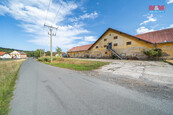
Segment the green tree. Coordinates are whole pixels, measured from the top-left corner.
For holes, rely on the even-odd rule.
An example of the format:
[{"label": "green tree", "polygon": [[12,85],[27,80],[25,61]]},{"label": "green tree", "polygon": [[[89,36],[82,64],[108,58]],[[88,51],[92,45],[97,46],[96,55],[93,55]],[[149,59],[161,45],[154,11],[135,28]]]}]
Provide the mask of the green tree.
[{"label": "green tree", "polygon": [[56,50],[57,54],[60,56],[61,53],[62,55],[62,49],[59,47],[57,47]]},{"label": "green tree", "polygon": [[50,54],[50,51],[47,51],[46,54],[46,56],[50,56],[51,52]]},{"label": "green tree", "polygon": [[34,56],[38,58],[38,57],[43,56],[44,50],[42,49],[38,49],[34,52]]}]

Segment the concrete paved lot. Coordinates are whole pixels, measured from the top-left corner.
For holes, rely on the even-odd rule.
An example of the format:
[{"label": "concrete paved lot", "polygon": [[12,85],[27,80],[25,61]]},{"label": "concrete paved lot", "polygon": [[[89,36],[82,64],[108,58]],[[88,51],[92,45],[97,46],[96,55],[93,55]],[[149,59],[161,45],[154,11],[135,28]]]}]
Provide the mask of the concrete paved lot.
[{"label": "concrete paved lot", "polygon": [[107,73],[111,73],[116,76],[116,75],[124,77],[124,76],[127,77],[134,79],[141,79],[150,81],[164,84],[168,84],[173,85],[173,65],[168,64],[168,63],[157,61],[144,61],[126,60],[121,60],[103,59],[85,59],[88,60],[99,61],[112,62],[108,65],[105,66],[95,71]]},{"label": "concrete paved lot", "polygon": [[75,71],[59,68],[43,64],[30,59],[25,61],[20,70],[19,74],[19,78],[15,92],[14,98],[11,104],[12,109],[11,110],[10,115],[152,115],[165,115],[173,113],[173,105],[172,101],[162,100],[155,99],[134,91],[115,85],[90,77]]},{"label": "concrete paved lot", "polygon": [[98,71],[106,72],[110,72],[114,74],[115,75],[130,76],[128,77],[139,79],[143,79],[155,82],[163,83],[168,84],[173,84],[173,66],[169,64],[164,62],[148,61],[129,61],[131,60],[123,61],[116,61],[118,60],[114,61],[109,65],[103,67]]}]

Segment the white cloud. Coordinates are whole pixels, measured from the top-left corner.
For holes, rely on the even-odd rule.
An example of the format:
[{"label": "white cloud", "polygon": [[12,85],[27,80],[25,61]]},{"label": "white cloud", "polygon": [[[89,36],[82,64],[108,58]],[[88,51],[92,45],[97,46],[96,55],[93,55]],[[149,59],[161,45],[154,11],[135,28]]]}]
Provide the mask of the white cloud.
[{"label": "white cloud", "polygon": [[96,41],[96,37],[94,36],[85,36],[84,39],[84,41],[88,41],[91,42]]},{"label": "white cloud", "polygon": [[172,23],[169,27],[169,28],[173,28],[173,24]]},{"label": "white cloud", "polygon": [[9,12],[9,9],[5,6],[0,5],[0,15],[4,15],[6,12]]},{"label": "white cloud", "polygon": [[[8,14],[14,18],[15,19],[20,21],[21,22],[19,26],[25,29],[23,30],[27,32],[34,38],[31,40],[27,40],[31,43],[32,43],[45,46],[49,46],[49,35],[47,34],[48,30],[47,28],[44,28],[45,30],[43,31],[43,26],[45,22],[46,13],[48,5],[48,0],[20,0],[7,0],[6,4],[2,5],[1,3],[0,8],[0,15],[3,15]],[[68,49],[76,45],[76,44],[80,45],[83,38],[82,36],[80,37],[81,34],[85,33],[85,34],[90,32],[88,30],[84,28],[85,23],[79,23],[69,24],[61,26],[57,25],[62,25],[61,21],[66,21],[66,16],[71,15],[73,15],[72,11],[78,8],[78,4],[75,3],[71,1],[67,1],[65,2],[61,0],[58,2],[52,2],[50,6],[49,12],[48,12],[46,24],[56,26],[58,26],[58,30],[56,32],[56,36],[53,37],[53,47],[59,46],[60,47],[64,49]],[[87,18],[91,18],[92,19],[96,17],[97,16],[97,12],[96,12],[89,14],[85,14],[79,17],[82,21],[83,20]],[[61,6],[59,5],[62,4],[61,8],[59,11],[59,13],[56,18],[54,24],[53,21],[57,13],[57,9]],[[74,41],[78,40],[78,42]]]},{"label": "white cloud", "polygon": [[76,21],[87,19],[93,19],[97,17],[98,17],[98,13],[96,11],[92,13],[89,13],[91,14],[85,13],[85,14],[80,16],[77,18],[78,17],[68,19],[73,22]]},{"label": "white cloud", "polygon": [[150,32],[154,31],[154,29],[149,29],[143,26],[141,27],[136,30],[138,34],[140,34]]},{"label": "white cloud", "polygon": [[168,0],[167,4],[169,4],[173,3],[173,0]]},{"label": "white cloud", "polygon": [[145,25],[150,22],[154,22],[158,20],[152,16],[154,15],[152,14],[147,16],[148,20],[146,20],[139,24],[141,25]]}]

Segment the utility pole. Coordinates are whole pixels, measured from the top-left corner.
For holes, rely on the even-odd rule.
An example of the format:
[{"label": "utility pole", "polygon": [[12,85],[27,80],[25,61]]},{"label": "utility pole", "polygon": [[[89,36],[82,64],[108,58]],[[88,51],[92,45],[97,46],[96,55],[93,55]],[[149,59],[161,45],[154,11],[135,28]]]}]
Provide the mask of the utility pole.
[{"label": "utility pole", "polygon": [[40,50],[40,58],[41,56],[41,48]]},{"label": "utility pole", "polygon": [[52,36],[56,36],[56,34],[52,33],[53,29],[57,29],[56,30],[59,28],[51,26],[44,24],[44,26],[49,28],[50,33],[47,34],[50,35],[50,46],[51,58],[51,64],[52,62]]}]

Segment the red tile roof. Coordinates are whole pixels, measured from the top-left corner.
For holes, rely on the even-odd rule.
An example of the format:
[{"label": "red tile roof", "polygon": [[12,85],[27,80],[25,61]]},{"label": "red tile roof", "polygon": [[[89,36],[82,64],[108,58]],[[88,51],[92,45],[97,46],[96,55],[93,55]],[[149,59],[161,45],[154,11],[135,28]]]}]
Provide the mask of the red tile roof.
[{"label": "red tile roof", "polygon": [[152,43],[158,43],[169,42],[173,42],[173,28],[169,29],[167,29],[151,32],[137,35],[134,36],[144,40],[148,41]]},{"label": "red tile roof", "polygon": [[2,56],[7,53],[5,52],[0,52],[0,56]]},{"label": "red tile roof", "polygon": [[87,45],[79,46],[71,48],[68,52],[83,51],[87,50],[94,44],[91,44]]}]

